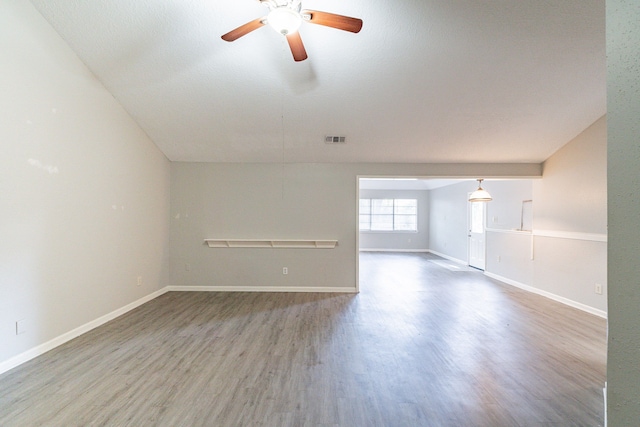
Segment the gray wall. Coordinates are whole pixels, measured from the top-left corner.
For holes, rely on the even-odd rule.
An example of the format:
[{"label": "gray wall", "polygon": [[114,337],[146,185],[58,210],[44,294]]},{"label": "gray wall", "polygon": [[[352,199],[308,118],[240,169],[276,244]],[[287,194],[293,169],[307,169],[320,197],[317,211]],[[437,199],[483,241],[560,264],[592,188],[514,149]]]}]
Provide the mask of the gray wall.
[{"label": "gray wall", "polygon": [[607,72],[608,114],[608,183],[609,285],[608,296],[609,300],[608,395],[607,403],[609,427],[637,426],[640,419],[640,367],[638,363],[640,344],[640,279],[640,199],[638,191],[640,187],[640,87],[640,3],[636,0],[607,0],[607,46],[608,68]]},{"label": "gray wall", "polygon": [[566,144],[543,163],[543,179],[534,181],[535,211],[534,227],[539,230],[549,230],[584,233],[607,234],[607,135],[606,118],[602,117],[574,139]]},{"label": "gray wall", "polygon": [[378,198],[417,199],[418,207],[418,228],[417,232],[377,232],[366,231],[360,232],[359,241],[360,250],[393,250],[416,251],[427,251],[429,247],[429,210],[428,199],[429,195],[427,190],[382,190],[360,189],[360,198]]},{"label": "gray wall", "polygon": [[[536,233],[534,247],[535,264],[533,285],[537,288],[602,311],[607,312],[606,290],[607,286],[607,193],[606,188],[607,176],[606,155],[607,139],[606,118],[602,117],[552,156],[543,164],[543,180],[534,180],[534,229]],[[602,285],[603,295],[595,294],[595,283]]]},{"label": "gray wall", "polygon": [[[493,200],[487,205],[486,274],[520,287],[551,297],[601,316],[607,313],[607,240],[606,157],[607,137],[606,118],[602,117],[543,163],[543,179],[520,181],[485,181],[483,186],[492,194]],[[462,183],[430,191],[430,250],[450,258],[467,262],[467,192],[473,189],[473,183]],[[519,232],[522,201],[533,199],[533,233]],[[603,294],[595,294],[595,284],[602,285]]]},{"label": "gray wall", "polygon": [[429,205],[430,218],[429,249],[435,253],[464,263],[468,262],[468,193],[477,189],[477,181],[466,181],[456,184],[430,190]]},{"label": "gray wall", "polygon": [[487,204],[487,227],[492,230],[508,231],[519,230],[521,226],[522,213],[524,201],[533,199],[533,180],[510,180],[508,181],[501,180],[485,182],[483,186],[489,190],[494,200]]},{"label": "gray wall", "polygon": [[[10,366],[22,354],[144,297],[164,287],[169,221],[169,163],[144,133],[79,60],[28,1],[2,1],[0,5],[0,78],[1,85],[0,108],[0,261],[0,371]],[[16,335],[16,321],[23,321],[24,333]],[[143,277],[141,286],[136,285],[138,276]]]},{"label": "gray wall", "polygon": [[[490,180],[483,183],[483,188],[489,191],[494,200],[487,204],[486,219],[487,223],[486,244],[486,272],[516,283],[529,286],[533,281],[533,263],[531,259],[531,234],[513,231],[520,228],[522,205],[522,201],[532,199],[532,180]],[[464,263],[468,263],[468,193],[477,188],[477,182],[465,182],[430,190],[430,250],[434,253]]]},{"label": "gray wall", "polygon": [[[176,286],[219,287],[245,287],[263,289],[305,289],[315,288],[351,290],[356,289],[357,185],[358,176],[419,176],[423,177],[482,176],[536,176],[540,173],[539,165],[365,164],[209,164],[172,162],[171,167],[171,283]],[[208,248],[203,242],[205,238],[280,239],[336,239],[339,243],[335,249],[300,249]],[[289,269],[289,275],[282,275],[283,266]]]},{"label": "gray wall", "polygon": [[[183,163],[173,162],[172,167],[172,199],[171,258],[172,284],[178,286],[254,287],[265,288],[287,287],[354,288],[356,195],[356,180],[350,169],[339,165],[323,165],[223,164]],[[338,240],[338,246],[333,249],[210,248],[202,243],[205,238],[245,239],[321,239]],[[286,276],[282,274],[282,267],[287,267],[289,272]]]},{"label": "gray wall", "polygon": [[533,199],[533,180],[520,180],[518,181],[489,181],[484,185],[490,192],[494,200],[487,204],[486,267],[486,271],[490,274],[506,279],[516,284],[530,286],[534,285],[533,276],[534,261],[532,259],[532,232],[517,231],[521,228],[523,201]]}]

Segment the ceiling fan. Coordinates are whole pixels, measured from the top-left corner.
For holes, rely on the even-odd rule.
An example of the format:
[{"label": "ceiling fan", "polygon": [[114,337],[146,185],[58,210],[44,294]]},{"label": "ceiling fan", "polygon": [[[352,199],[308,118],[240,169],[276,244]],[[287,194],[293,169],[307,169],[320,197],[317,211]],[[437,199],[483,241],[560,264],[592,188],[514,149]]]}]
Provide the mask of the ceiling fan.
[{"label": "ceiling fan", "polygon": [[325,12],[301,9],[301,0],[257,0],[262,4],[269,8],[269,13],[265,16],[249,22],[223,35],[221,39],[231,42],[267,24],[286,37],[295,61],[302,61],[308,58],[300,35],[297,30],[303,22],[326,26],[350,32],[357,33],[361,30],[363,23],[361,19]]}]

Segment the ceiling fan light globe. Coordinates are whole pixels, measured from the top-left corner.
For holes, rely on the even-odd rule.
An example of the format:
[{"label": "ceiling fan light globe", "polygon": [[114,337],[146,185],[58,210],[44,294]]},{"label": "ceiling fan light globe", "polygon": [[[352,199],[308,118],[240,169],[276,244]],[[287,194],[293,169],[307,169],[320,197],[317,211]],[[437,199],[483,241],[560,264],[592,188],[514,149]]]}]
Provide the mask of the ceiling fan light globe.
[{"label": "ceiling fan light globe", "polygon": [[302,22],[302,18],[299,13],[287,7],[281,7],[274,9],[267,15],[267,23],[279,33],[285,35],[295,33],[299,28]]}]

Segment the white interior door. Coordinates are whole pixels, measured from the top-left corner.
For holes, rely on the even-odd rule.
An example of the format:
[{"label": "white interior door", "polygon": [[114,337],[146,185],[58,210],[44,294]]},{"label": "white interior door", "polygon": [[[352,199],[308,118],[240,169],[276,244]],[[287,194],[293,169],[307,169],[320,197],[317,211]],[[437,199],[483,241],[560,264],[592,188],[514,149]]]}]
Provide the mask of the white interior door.
[{"label": "white interior door", "polygon": [[485,225],[486,203],[482,202],[469,202],[469,240],[468,244],[469,252],[469,266],[483,270],[485,269]]}]

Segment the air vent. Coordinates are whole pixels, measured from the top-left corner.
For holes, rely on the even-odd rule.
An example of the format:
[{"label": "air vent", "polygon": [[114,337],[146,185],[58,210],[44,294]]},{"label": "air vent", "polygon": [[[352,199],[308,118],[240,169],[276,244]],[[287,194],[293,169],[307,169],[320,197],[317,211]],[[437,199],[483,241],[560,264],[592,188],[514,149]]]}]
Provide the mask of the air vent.
[{"label": "air vent", "polygon": [[328,144],[345,144],[346,142],[346,137],[344,136],[326,136],[325,139],[325,143]]}]

